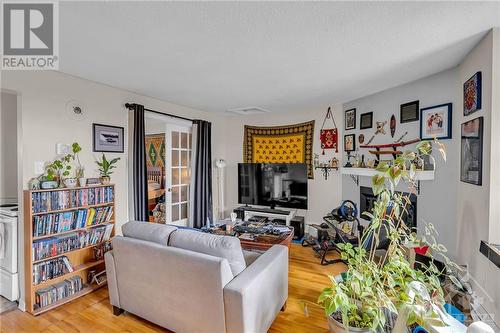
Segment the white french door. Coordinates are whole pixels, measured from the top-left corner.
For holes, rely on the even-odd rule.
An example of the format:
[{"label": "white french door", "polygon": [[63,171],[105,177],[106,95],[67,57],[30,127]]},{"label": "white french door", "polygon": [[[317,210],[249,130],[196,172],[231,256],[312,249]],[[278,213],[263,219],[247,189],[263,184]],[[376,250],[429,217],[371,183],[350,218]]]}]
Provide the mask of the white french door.
[{"label": "white french door", "polygon": [[184,226],[187,226],[189,216],[189,189],[191,173],[191,151],[192,147],[191,130],[191,126],[185,125],[167,124],[165,134],[165,144],[166,148],[165,165],[165,173],[166,177],[165,181],[166,187],[165,197],[166,211],[166,223]]}]

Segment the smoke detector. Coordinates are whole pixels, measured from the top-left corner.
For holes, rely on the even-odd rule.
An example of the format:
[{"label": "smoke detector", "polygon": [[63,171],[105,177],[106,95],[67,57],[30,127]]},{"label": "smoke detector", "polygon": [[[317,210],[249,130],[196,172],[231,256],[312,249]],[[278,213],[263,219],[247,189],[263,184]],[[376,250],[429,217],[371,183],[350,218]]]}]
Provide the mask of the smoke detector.
[{"label": "smoke detector", "polygon": [[232,113],[242,115],[251,115],[258,114],[269,113],[269,111],[259,107],[246,107],[244,108],[239,108],[229,109],[225,112]]}]

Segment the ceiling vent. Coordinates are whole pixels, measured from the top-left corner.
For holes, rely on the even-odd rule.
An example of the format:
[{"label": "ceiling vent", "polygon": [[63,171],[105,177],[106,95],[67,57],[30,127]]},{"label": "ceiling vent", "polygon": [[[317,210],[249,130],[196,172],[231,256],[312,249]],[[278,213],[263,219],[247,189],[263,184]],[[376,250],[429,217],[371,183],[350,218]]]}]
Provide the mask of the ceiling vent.
[{"label": "ceiling vent", "polygon": [[258,107],[248,107],[244,108],[240,108],[228,109],[226,112],[242,115],[253,115],[258,114],[269,113],[269,111]]}]

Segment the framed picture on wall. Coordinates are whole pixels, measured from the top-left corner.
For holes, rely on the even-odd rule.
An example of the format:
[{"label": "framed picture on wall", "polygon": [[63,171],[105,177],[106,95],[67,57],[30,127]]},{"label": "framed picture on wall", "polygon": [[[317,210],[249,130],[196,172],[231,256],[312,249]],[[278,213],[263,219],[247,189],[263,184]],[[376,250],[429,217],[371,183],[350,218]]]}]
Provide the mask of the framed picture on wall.
[{"label": "framed picture on wall", "polygon": [[344,135],[344,151],[346,152],[350,152],[355,151],[355,134],[347,134],[349,135]]},{"label": "framed picture on wall", "polygon": [[105,152],[124,153],[124,128],[122,127],[107,125],[93,123],[93,152]]},{"label": "framed picture on wall", "polygon": [[365,129],[372,128],[373,124],[373,112],[367,112],[369,113],[364,113],[360,115],[360,129]]},{"label": "framed picture on wall", "polygon": [[419,101],[417,100],[415,101],[414,101],[403,104],[400,105],[400,123],[406,123],[416,121],[420,120],[419,119]]},{"label": "framed picture on wall", "polygon": [[357,128],[356,127],[356,109],[354,108],[345,111],[345,130],[349,130]]},{"label": "framed picture on wall", "polygon": [[464,105],[463,106],[464,110],[463,113],[465,117],[481,109],[481,86],[482,76],[480,71],[475,73],[472,77],[465,82],[463,88],[463,101]]},{"label": "framed picture on wall", "polygon": [[441,139],[450,139],[452,136],[452,103],[448,103],[420,109],[420,139],[425,140],[433,140],[434,138]]},{"label": "framed picture on wall", "polygon": [[461,127],[461,163],[460,180],[464,182],[480,186],[482,185],[482,166],[483,144],[483,117],[479,117],[462,124]]}]

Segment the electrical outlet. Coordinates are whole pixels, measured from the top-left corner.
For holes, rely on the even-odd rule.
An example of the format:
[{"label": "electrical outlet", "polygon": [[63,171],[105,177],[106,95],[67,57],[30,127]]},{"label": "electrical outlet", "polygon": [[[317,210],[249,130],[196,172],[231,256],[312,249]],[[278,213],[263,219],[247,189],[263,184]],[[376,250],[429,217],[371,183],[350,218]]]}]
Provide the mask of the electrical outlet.
[{"label": "electrical outlet", "polygon": [[44,173],[45,171],[45,162],[43,161],[35,161],[34,164],[34,172],[36,175],[40,175]]}]

